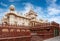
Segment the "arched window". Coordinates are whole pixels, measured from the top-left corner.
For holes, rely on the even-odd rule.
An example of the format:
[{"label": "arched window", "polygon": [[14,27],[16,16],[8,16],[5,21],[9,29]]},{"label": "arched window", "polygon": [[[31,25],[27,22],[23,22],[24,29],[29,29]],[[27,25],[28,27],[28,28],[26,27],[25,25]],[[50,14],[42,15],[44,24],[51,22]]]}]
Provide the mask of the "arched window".
[{"label": "arched window", "polygon": [[20,29],[17,29],[17,32],[20,32]]},{"label": "arched window", "polygon": [[10,29],[10,32],[13,32],[14,30],[15,29]]},{"label": "arched window", "polygon": [[9,32],[9,30],[7,29],[2,29],[2,32]]}]

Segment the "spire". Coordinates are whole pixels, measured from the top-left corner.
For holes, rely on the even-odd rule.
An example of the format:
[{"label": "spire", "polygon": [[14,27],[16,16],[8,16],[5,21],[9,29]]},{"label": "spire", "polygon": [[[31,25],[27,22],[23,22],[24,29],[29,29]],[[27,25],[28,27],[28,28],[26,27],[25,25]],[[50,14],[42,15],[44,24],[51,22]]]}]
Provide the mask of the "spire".
[{"label": "spire", "polygon": [[29,13],[30,12],[34,12],[32,7],[31,5]]},{"label": "spire", "polygon": [[15,6],[14,5],[10,5],[10,11],[14,11],[15,10]]},{"label": "spire", "polygon": [[36,11],[35,13],[32,7],[30,7],[29,15],[33,15],[37,16]]}]

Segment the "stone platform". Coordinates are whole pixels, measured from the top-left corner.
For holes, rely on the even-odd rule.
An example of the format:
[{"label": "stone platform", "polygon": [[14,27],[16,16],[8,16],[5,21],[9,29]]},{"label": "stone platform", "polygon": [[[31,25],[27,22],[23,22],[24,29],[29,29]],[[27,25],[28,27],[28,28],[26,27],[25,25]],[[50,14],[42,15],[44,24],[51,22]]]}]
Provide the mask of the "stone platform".
[{"label": "stone platform", "polygon": [[45,41],[60,41],[60,36],[58,36],[56,37],[44,40]]}]

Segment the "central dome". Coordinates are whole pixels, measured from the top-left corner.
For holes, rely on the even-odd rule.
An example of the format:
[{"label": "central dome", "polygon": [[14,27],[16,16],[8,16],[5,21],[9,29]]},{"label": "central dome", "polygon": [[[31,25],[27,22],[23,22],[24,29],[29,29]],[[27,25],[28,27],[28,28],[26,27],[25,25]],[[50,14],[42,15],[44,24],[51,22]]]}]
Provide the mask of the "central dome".
[{"label": "central dome", "polygon": [[14,5],[10,5],[10,10],[13,11],[15,10],[15,6]]}]

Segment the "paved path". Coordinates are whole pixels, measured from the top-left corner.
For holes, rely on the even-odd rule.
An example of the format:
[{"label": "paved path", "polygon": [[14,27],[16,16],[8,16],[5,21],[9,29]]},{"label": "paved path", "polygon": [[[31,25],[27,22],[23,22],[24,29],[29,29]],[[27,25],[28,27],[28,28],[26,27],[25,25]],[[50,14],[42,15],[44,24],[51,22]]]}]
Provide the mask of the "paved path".
[{"label": "paved path", "polygon": [[60,36],[58,36],[56,37],[45,40],[43,41],[60,41]]}]

